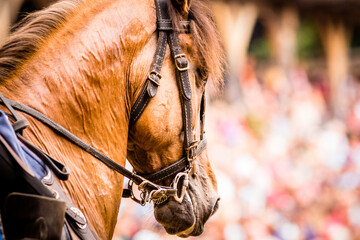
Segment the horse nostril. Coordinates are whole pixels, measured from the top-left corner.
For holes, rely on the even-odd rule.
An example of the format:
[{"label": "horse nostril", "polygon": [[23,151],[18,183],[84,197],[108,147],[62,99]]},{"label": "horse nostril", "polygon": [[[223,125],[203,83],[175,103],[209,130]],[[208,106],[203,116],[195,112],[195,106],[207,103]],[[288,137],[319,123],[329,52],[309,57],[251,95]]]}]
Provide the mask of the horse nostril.
[{"label": "horse nostril", "polygon": [[213,210],[211,215],[215,214],[215,212],[219,209],[219,205],[220,197],[216,200],[215,206],[214,204]]}]

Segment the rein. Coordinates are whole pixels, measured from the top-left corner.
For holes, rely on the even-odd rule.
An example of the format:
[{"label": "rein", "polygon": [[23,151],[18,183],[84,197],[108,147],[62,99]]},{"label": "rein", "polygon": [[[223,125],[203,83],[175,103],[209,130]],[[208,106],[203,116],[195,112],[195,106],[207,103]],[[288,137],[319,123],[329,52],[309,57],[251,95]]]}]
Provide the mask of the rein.
[{"label": "rein", "polygon": [[[188,176],[193,168],[192,163],[202,152],[206,147],[206,140],[204,136],[205,94],[202,97],[200,111],[200,119],[201,133],[199,142],[193,139],[192,128],[192,107],[191,103],[192,93],[188,73],[189,66],[185,55],[181,49],[178,34],[173,28],[173,24],[168,13],[168,0],[155,0],[157,19],[158,43],[154,58],[152,63],[150,72],[139,96],[132,108],[130,116],[129,129],[133,126],[140,117],[151,99],[155,96],[161,80],[161,71],[166,49],[167,42],[170,47],[172,57],[176,67],[176,77],[180,94],[184,132],[184,153],[182,158],[174,163],[152,174],[146,175],[141,175],[128,170],[80,139],[69,131],[35,109],[6,98],[0,94],[0,104],[4,105],[8,108],[10,112],[9,116],[14,120],[13,127],[19,138],[24,144],[41,158],[44,162],[54,173],[60,180],[67,180],[69,175],[69,171],[66,166],[57,161],[25,139],[22,135],[22,131],[28,126],[26,119],[21,119],[15,111],[15,109],[33,117],[51,129],[56,133],[90,154],[99,160],[104,164],[129,179],[129,189],[124,189],[123,197],[129,197],[140,204],[144,205],[148,202],[152,201],[156,204],[160,204],[166,201],[169,197],[173,197],[180,204],[183,200],[189,183]],[[175,175],[171,186],[166,186],[158,185],[158,183]],[[140,199],[135,196],[132,189],[134,182],[141,192]],[[189,21],[180,21],[186,31],[189,30]]]}]

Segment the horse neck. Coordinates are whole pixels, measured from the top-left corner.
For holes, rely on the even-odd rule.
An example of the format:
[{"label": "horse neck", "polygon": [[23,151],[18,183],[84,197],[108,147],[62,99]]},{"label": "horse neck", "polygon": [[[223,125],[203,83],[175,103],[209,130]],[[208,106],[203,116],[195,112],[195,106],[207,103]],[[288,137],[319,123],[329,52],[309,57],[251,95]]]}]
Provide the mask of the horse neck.
[{"label": "horse neck", "polygon": [[[136,54],[135,48],[140,46],[134,43],[134,33],[144,29],[134,28],[139,25],[138,21],[128,23],[128,30],[122,26],[104,26],[104,22],[114,22],[110,13],[120,9],[113,9],[109,12],[101,11],[92,21],[88,22],[87,30],[77,34],[69,25],[45,42],[38,52],[19,70],[13,79],[5,81],[5,85],[0,86],[0,92],[8,98],[23,103],[40,111],[82,139],[108,156],[121,165],[125,165],[128,133],[129,107],[128,71],[131,64],[128,60],[132,54]],[[63,183],[64,188],[76,206],[83,211],[90,225],[101,238],[110,238],[115,227],[122,191],[123,177],[109,169],[91,156],[57,135],[40,123],[30,117],[25,116],[31,124],[25,132],[25,136],[52,156],[64,162],[71,169],[71,175],[68,181]],[[125,50],[104,43],[118,41],[120,35],[124,43],[131,42],[135,45]],[[76,22],[75,29],[81,28],[82,22]],[[137,40],[148,37],[144,35],[136,36]],[[134,11],[125,9],[122,13]]]}]

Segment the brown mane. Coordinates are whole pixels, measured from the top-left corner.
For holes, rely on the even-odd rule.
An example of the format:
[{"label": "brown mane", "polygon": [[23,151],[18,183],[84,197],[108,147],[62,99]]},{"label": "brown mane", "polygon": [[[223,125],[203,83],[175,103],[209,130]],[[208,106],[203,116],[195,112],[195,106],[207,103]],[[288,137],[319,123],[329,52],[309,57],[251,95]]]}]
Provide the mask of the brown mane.
[{"label": "brown mane", "polygon": [[[14,32],[0,48],[0,83],[13,76],[16,70],[20,68],[39,48],[46,38],[63,24],[79,3],[79,0],[66,0],[54,4],[48,8],[31,14],[26,17],[14,28]],[[212,80],[215,86],[221,85],[224,62],[225,62],[217,31],[209,9],[205,4],[203,0],[192,1],[189,17],[191,24],[192,37],[200,53],[201,73],[204,77],[207,77]],[[181,17],[180,13],[171,5],[170,12],[176,26]]]},{"label": "brown mane", "polygon": [[79,1],[77,0],[69,0],[57,3],[46,9],[31,14],[24,18],[19,24],[14,27],[14,32],[0,48],[0,83],[14,75],[16,70],[20,67],[38,50],[42,43],[53,31],[57,29],[65,22],[68,15],[72,13]]},{"label": "brown mane", "polygon": [[[225,65],[225,58],[222,46],[221,46],[217,29],[210,10],[204,0],[193,0],[191,3],[188,19],[190,22],[192,38],[199,51],[201,73],[204,78],[209,78],[216,87],[222,85],[224,67]],[[179,29],[179,22],[183,16],[174,8],[174,5],[170,5],[169,11],[175,25],[175,27]]]}]

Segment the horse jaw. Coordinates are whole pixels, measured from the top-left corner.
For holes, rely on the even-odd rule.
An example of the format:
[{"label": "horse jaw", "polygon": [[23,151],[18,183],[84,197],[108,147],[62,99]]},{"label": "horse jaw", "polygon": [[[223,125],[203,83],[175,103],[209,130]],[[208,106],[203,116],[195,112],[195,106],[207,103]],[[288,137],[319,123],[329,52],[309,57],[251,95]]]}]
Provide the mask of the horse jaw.
[{"label": "horse jaw", "polygon": [[186,192],[183,202],[181,203],[176,202],[172,197],[166,202],[159,205],[155,205],[154,210],[154,215],[156,219],[165,229],[168,234],[176,235],[180,237],[198,236],[203,233],[205,223],[215,212],[218,208],[219,197],[215,190],[211,181],[209,181],[210,178],[202,176],[197,176],[190,181],[189,189]]}]

